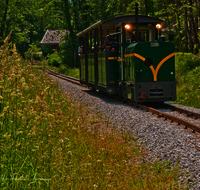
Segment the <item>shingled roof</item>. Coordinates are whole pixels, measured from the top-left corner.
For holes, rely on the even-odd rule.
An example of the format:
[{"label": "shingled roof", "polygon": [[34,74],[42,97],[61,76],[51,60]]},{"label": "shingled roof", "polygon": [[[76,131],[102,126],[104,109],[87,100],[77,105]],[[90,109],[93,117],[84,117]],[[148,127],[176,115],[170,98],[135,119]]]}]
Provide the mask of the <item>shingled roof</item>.
[{"label": "shingled roof", "polygon": [[42,45],[58,45],[61,41],[63,37],[63,35],[67,34],[65,33],[70,31],[65,30],[54,30],[48,29],[45,34],[41,42]]}]

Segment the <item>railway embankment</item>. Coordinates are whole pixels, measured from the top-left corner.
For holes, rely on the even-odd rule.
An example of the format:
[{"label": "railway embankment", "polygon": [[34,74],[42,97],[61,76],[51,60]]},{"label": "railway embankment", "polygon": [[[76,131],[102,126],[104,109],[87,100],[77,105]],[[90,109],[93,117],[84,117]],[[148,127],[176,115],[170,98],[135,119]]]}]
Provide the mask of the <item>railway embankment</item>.
[{"label": "railway embankment", "polygon": [[[169,163],[172,167],[175,166],[177,161],[179,161],[179,166],[188,174],[188,178],[180,176],[179,180],[183,182],[186,178],[189,183],[193,183],[195,184],[194,188],[189,189],[199,189],[200,185],[199,181],[200,153],[198,149],[194,145],[200,146],[200,139],[199,134],[194,133],[190,130],[171,122],[157,117],[148,112],[133,107],[122,103],[116,100],[92,91],[88,90],[80,86],[74,85],[64,80],[53,77],[55,81],[57,80],[62,90],[67,92],[74,100],[80,101],[84,103],[89,105],[92,110],[98,110],[98,113],[102,113],[110,118],[112,122],[112,126],[117,126],[122,131],[127,131],[131,133],[136,139],[137,137],[137,142],[143,144],[149,150],[148,154],[148,158],[152,160],[155,163]],[[194,112],[200,113],[199,109],[179,105],[175,105],[175,106],[184,108]],[[164,112],[170,113],[169,110],[165,108]],[[195,123],[199,124],[199,120],[194,122],[197,122]],[[173,115],[176,113],[171,113]]]},{"label": "railway embankment", "polygon": [[[0,187],[3,189],[45,189],[49,188],[54,189],[119,189],[123,188],[128,189],[167,189],[184,186],[190,180],[178,166],[176,158],[173,166],[168,160],[163,163],[158,160],[153,163],[148,161],[148,155],[154,154],[141,145],[142,139],[144,134],[143,130],[145,126],[150,127],[155,125],[154,118],[144,112],[134,109],[133,113],[129,113],[129,107],[118,102],[113,102],[106,98],[96,97],[88,91],[84,91],[81,87],[77,88],[72,85],[56,80],[63,92],[58,87],[46,74],[33,68],[31,64],[18,56],[15,47],[5,41],[5,45],[1,47],[0,55],[1,61],[0,65],[1,69],[0,94],[1,111],[0,120],[1,142],[1,170]],[[131,129],[135,128],[138,139],[133,138]],[[84,104],[93,105],[92,110]],[[179,182],[181,176],[187,177]],[[127,125],[133,123],[131,128]],[[150,118],[150,124],[146,123]]]},{"label": "railway embankment", "polygon": [[177,91],[177,99],[176,103],[197,108],[200,109],[200,55],[194,55],[190,53],[184,53],[186,54],[181,53],[177,53],[176,56],[176,71]]}]

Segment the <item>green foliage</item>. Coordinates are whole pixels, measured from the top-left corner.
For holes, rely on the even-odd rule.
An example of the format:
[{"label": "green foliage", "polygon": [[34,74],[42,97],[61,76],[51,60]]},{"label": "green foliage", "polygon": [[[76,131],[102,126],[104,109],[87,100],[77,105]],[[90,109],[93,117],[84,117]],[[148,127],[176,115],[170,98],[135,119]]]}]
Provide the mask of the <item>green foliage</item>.
[{"label": "green foliage", "polygon": [[195,55],[196,53],[196,56],[199,52],[199,49],[198,44],[195,44],[194,47],[193,51]]},{"label": "green foliage", "polygon": [[194,69],[198,66],[200,65],[199,59],[200,57],[200,55],[195,56],[191,53],[177,53],[176,56],[176,76],[179,77],[185,75],[190,71]]},{"label": "green foliage", "polygon": [[48,61],[48,65],[56,67],[59,67],[61,64],[62,63],[59,53],[55,50],[53,54],[48,54],[47,57]]},{"label": "green foliage", "polygon": [[196,108],[200,108],[200,70],[199,55],[195,56],[191,54],[178,54],[176,57],[176,70],[177,90],[177,103],[183,104],[184,105],[191,106]]},{"label": "green foliage", "polygon": [[[78,39],[76,38],[74,39],[76,43],[71,39],[69,35],[66,35],[64,38],[65,43],[60,43],[60,45],[59,46],[61,51],[60,52],[62,63],[66,66],[72,68],[76,66],[77,68],[79,66],[79,62],[77,54],[78,52]],[[76,62],[76,65],[75,64]]]},{"label": "green foliage", "polygon": [[52,54],[53,52],[52,51],[52,47],[49,45],[43,45],[39,46],[41,47],[44,57],[47,57],[48,54]]},{"label": "green foliage", "polygon": [[32,67],[29,61],[25,61],[17,54],[15,46],[6,42],[0,49],[0,56],[1,60],[0,65],[0,116],[1,146],[0,150],[1,166],[0,164],[1,174],[0,181],[1,189],[36,189],[40,190],[49,189],[123,189],[166,189],[170,187],[184,190],[188,188],[184,183],[178,183],[177,177],[185,174],[177,167],[173,168],[161,163],[153,164],[147,160],[147,153],[145,148],[136,144],[124,131],[124,135],[112,127],[108,119],[104,115],[98,114],[92,111],[86,106],[72,100],[64,94],[46,74]]},{"label": "green foliage", "polygon": [[25,53],[25,58],[29,60],[32,60],[30,59],[35,60],[41,60],[39,61],[43,60],[43,58],[42,49],[38,47],[36,46],[38,45],[32,44],[31,44],[27,51]]}]

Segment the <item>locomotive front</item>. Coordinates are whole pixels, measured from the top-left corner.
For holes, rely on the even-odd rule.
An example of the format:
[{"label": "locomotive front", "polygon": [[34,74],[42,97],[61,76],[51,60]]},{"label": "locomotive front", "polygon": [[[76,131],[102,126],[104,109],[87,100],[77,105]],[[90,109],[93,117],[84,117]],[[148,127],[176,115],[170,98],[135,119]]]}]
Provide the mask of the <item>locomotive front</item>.
[{"label": "locomotive front", "polygon": [[129,28],[127,25],[124,26],[126,35],[126,42],[129,43],[125,49],[124,58],[125,56],[124,69],[124,81],[120,83],[120,87],[119,90],[124,98],[130,99],[137,102],[152,102],[175,101],[176,99],[176,93],[175,70],[175,49],[173,43],[169,42],[165,42],[163,38],[159,35],[160,24],[154,26],[145,24],[139,26],[138,33],[138,41],[134,43],[135,32],[134,25],[129,24]]}]

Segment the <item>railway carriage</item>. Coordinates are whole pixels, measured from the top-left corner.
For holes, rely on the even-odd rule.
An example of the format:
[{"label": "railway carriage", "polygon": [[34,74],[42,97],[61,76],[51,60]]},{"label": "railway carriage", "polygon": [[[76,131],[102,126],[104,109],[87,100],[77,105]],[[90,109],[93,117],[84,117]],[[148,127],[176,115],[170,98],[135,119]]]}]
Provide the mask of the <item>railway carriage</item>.
[{"label": "railway carriage", "polygon": [[176,100],[175,64],[175,49],[172,42],[165,42],[165,40],[160,34],[160,28],[163,21],[157,18],[140,15],[137,14],[137,7],[136,10],[136,15],[128,15],[112,18],[105,21],[100,21],[82,31],[77,34],[80,40],[80,44],[82,45],[82,53],[80,56],[80,83],[97,90],[106,92],[109,94],[116,94],[127,99],[137,102],[160,102],[172,100]]}]

